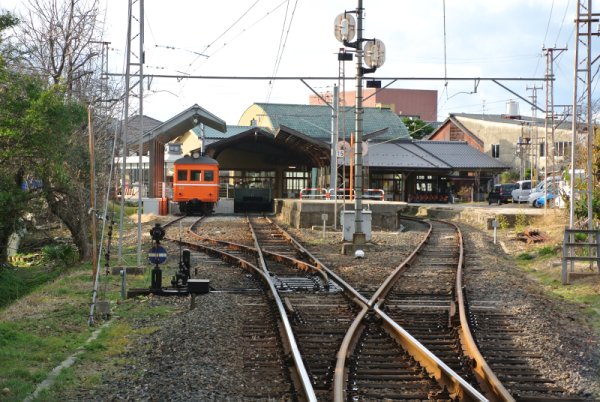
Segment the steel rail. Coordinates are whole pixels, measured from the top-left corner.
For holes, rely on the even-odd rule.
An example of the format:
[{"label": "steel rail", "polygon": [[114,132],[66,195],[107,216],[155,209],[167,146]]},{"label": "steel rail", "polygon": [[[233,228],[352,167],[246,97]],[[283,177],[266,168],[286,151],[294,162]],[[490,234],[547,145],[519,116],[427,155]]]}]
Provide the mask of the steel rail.
[{"label": "steel rail", "polygon": [[446,386],[450,394],[462,401],[488,401],[488,399],[467,382],[430,351],[391,318],[384,313],[379,307],[380,301],[373,308],[374,312],[384,321],[384,326],[388,331],[402,346],[417,361],[440,383]]},{"label": "steel rail", "polygon": [[303,246],[289,233],[279,226],[279,225],[268,218],[265,218],[271,223],[291,242],[292,242],[297,249],[306,254],[306,256],[314,262],[316,266],[326,272],[330,279],[343,289],[345,293],[349,294],[353,297],[351,299],[362,308],[363,307],[368,305],[368,300],[349,284],[324,264],[319,259]]},{"label": "steel rail", "polygon": [[489,366],[479,350],[470,330],[469,322],[467,317],[466,306],[463,287],[464,245],[462,234],[458,226],[451,222],[444,222],[456,228],[458,235],[458,243],[460,251],[456,281],[456,299],[460,320],[459,334],[465,355],[476,363],[472,365],[472,369],[477,379],[480,386],[492,401],[499,401],[514,402],[515,400],[497,377]]},{"label": "steel rail", "polygon": [[[431,223],[416,219],[404,218],[426,223],[429,227],[426,235],[413,251],[388,277],[371,298],[368,305],[384,322],[384,326],[388,331],[402,346],[412,356],[440,383],[446,386],[451,394],[459,396],[466,401],[487,401],[487,399],[426,348],[399,325],[396,323],[379,308],[401,273],[405,271],[430,239],[433,229]],[[359,334],[354,332],[361,328],[358,316],[347,333],[338,354],[334,378],[334,402],[341,402],[345,401],[346,367],[346,361],[350,353],[350,348],[353,344],[353,340],[358,338]]]},{"label": "steel rail", "polygon": [[281,299],[273,283],[270,279],[269,271],[265,263],[262,251],[252,224],[250,220],[248,220],[249,227],[256,246],[256,250],[259,257],[258,259],[268,283],[269,288],[272,294],[278,310],[280,318],[282,322],[292,357],[296,367],[303,391],[308,401],[316,402],[317,398],[301,354],[295,338],[295,336],[285,310],[284,304]]},{"label": "steel rail", "polygon": [[294,335],[289,322],[285,313],[285,309],[277,291],[274,286],[264,265],[264,260],[258,250],[259,259],[261,266],[260,268],[254,264],[242,258],[235,256],[224,251],[200,244],[181,240],[170,239],[168,240],[177,241],[192,249],[203,252],[209,255],[218,257],[226,262],[237,265],[246,270],[259,275],[262,281],[267,287],[273,298],[277,306],[281,320],[284,326],[284,331],[282,331],[282,336],[289,347],[307,400],[313,402],[317,401],[311,382],[303,362],[302,357],[297,346]]},{"label": "steel rail", "polygon": [[395,283],[400,274],[410,267],[410,263],[414,261],[414,260],[429,240],[433,230],[433,226],[428,222],[420,220],[403,217],[403,219],[409,219],[423,223],[426,223],[429,227],[426,235],[409,256],[392,272],[374,294],[368,302],[369,307],[373,307],[379,299],[385,299]]},{"label": "steel rail", "polygon": [[[317,265],[312,265],[298,259],[270,251],[262,250],[263,254],[265,254],[267,259],[274,261],[280,262],[288,266],[292,266],[304,271],[313,271],[320,275],[325,284],[328,282],[328,275],[322,268]],[[254,247],[232,242],[214,239],[201,236],[189,229],[188,228],[188,233],[192,235],[201,241],[212,244],[220,245],[232,250],[240,251],[251,254],[256,254],[257,252],[256,248]]]}]

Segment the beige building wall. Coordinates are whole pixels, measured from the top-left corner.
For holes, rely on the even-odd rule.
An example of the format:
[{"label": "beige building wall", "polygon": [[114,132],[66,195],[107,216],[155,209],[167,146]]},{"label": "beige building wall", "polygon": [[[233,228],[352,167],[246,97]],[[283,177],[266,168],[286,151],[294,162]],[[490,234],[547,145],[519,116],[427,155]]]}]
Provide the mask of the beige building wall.
[{"label": "beige building wall", "polygon": [[243,113],[239,120],[238,125],[243,126],[254,126],[266,128],[273,129],[273,124],[271,120],[263,108],[256,104],[253,104]]},{"label": "beige building wall", "polygon": [[[483,152],[492,155],[492,145],[496,144],[500,144],[500,155],[499,160],[517,170],[521,168],[520,148],[524,148],[523,156],[527,158],[527,166],[530,166],[532,158],[532,152],[529,148],[535,147],[535,151],[534,155],[538,155],[537,160],[538,171],[542,171],[544,167],[546,158],[539,156],[539,152],[540,144],[545,142],[545,131],[544,127],[532,127],[528,125],[509,124],[485,120],[476,119],[460,116],[454,117],[467,129],[476,136],[483,141]],[[571,142],[571,130],[557,129],[555,131],[554,142]],[[555,166],[564,166],[570,160],[570,155],[562,156],[557,155],[554,159]],[[519,147],[517,144],[520,138],[530,138],[531,146]],[[551,171],[551,165],[547,167]],[[549,159],[548,164],[552,163]]]}]

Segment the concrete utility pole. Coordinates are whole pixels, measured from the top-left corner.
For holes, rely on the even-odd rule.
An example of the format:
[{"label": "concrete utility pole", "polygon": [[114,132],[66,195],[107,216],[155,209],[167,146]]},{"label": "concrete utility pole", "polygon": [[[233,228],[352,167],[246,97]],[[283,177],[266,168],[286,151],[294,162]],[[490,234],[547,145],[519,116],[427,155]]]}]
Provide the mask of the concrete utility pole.
[{"label": "concrete utility pole", "polygon": [[[334,34],[339,41],[343,42],[344,46],[354,48],[356,53],[355,94],[355,131],[353,136],[354,142],[354,182],[353,189],[355,193],[354,230],[351,244],[345,243],[342,251],[346,253],[351,250],[364,257],[363,249],[367,240],[365,229],[370,233],[370,220],[366,221],[367,228],[363,218],[362,202],[363,194],[363,152],[362,148],[363,130],[363,78],[365,74],[374,72],[385,62],[385,47],[382,41],[377,39],[364,39],[363,34],[363,17],[364,9],[362,0],[358,0],[358,6],[354,12],[345,12],[337,16],[334,28]],[[352,13],[356,14],[356,23],[351,16]],[[362,67],[365,61],[369,68]],[[351,41],[356,33],[356,41]]]},{"label": "concrete utility pole", "polygon": [[[546,105],[545,128],[545,179],[547,179],[554,176],[555,171],[554,157],[555,147],[554,143],[555,133],[554,94],[553,84],[554,80],[553,67],[555,59],[563,52],[567,50],[566,48],[542,48],[546,56],[546,73],[545,77],[546,81]],[[548,184],[547,182],[544,191],[544,209],[547,210],[548,206],[547,194]],[[550,159],[551,173],[551,177],[548,173],[548,159]]]},{"label": "concrete utility pole", "polygon": [[531,138],[531,178],[532,182],[536,183],[539,179],[539,174],[538,169],[539,161],[538,157],[539,153],[539,142],[537,120],[537,108],[533,105],[537,105],[537,91],[543,89],[543,86],[539,86],[539,87],[535,85],[532,87],[527,86],[525,90],[533,92],[531,96],[533,106],[531,106],[532,113]]},{"label": "concrete utility pole", "polygon": [[366,237],[363,231],[362,203],[363,189],[363,162],[362,149],[363,127],[363,94],[362,90],[363,70],[363,52],[362,48],[363,32],[363,0],[358,0],[358,6],[356,10],[357,18],[356,79],[355,106],[355,139],[354,143],[355,173],[355,231],[353,235],[353,245],[364,245],[366,242]]}]

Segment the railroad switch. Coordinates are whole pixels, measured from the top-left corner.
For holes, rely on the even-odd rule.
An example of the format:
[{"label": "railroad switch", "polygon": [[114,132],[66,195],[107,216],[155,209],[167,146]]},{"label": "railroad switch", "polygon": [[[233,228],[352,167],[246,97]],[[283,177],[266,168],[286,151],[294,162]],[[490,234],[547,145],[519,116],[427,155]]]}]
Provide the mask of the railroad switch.
[{"label": "railroad switch", "polygon": [[179,268],[175,275],[172,278],[171,282],[172,286],[179,288],[187,285],[190,277],[191,257],[191,253],[189,249],[184,249],[180,254]]}]

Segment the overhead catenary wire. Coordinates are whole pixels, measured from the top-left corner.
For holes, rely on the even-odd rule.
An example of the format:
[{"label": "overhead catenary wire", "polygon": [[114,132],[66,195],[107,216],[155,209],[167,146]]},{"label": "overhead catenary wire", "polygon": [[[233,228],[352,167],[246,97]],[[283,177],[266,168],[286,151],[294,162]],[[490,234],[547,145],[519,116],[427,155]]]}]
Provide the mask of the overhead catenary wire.
[{"label": "overhead catenary wire", "polygon": [[[289,0],[286,0],[286,8],[284,16],[283,24],[282,24],[278,47],[272,72],[271,76],[276,76],[277,65],[280,58],[285,29],[287,21],[288,14],[289,8]],[[272,89],[272,81],[269,81],[268,86],[269,84],[269,91],[267,97],[267,102],[269,102]]]},{"label": "overhead catenary wire", "polygon": [[[283,38],[283,42],[280,41],[280,49],[279,49],[272,75],[273,77],[277,76],[278,71],[281,63],[289,35],[290,30],[293,22],[294,17],[298,2],[298,0],[296,0],[290,18],[285,34],[285,38]],[[274,85],[273,85],[272,81],[268,83],[270,88],[268,94],[267,103],[270,99]],[[285,19],[283,24],[282,31],[285,26]],[[287,18],[287,8],[286,10],[286,20]]]}]

